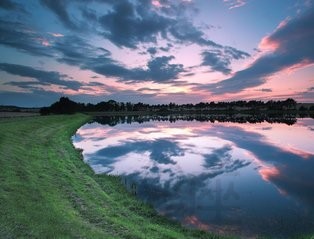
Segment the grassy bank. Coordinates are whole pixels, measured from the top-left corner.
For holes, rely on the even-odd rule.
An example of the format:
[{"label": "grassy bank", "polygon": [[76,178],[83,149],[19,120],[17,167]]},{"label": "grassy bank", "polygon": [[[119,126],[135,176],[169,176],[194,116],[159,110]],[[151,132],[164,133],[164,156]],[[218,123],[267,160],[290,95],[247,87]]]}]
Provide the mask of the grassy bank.
[{"label": "grassy bank", "polygon": [[83,115],[55,116],[0,119],[0,238],[219,238],[204,232],[185,229],[179,225],[155,214],[153,209],[135,199],[132,195],[128,194],[117,178],[103,175],[95,175],[87,165],[82,162],[80,153],[72,146],[70,138],[78,127],[88,120],[88,116]]}]

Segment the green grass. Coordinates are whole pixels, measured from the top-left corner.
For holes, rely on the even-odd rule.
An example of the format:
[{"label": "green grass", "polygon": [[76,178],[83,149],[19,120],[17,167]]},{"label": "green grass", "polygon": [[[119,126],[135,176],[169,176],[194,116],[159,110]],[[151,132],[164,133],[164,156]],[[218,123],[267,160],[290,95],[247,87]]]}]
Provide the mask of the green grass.
[{"label": "green grass", "polygon": [[219,238],[219,237],[202,231],[185,229],[178,224],[156,214],[152,208],[142,203],[124,189],[118,178],[104,175],[95,175],[91,169],[83,162],[80,154],[72,145],[70,138],[78,127],[89,119],[86,115],[78,114],[69,116],[54,116],[0,119],[0,238],[181,238]]}]

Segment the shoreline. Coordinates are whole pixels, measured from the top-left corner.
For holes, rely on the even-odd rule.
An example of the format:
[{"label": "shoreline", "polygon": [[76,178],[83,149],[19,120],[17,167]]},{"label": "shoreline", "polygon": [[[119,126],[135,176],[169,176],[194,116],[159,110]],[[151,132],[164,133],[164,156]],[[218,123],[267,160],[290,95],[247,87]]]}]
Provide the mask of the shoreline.
[{"label": "shoreline", "polygon": [[[205,239],[216,238],[238,238],[234,236],[229,237],[194,229],[188,229],[176,222],[158,214],[151,206],[140,201],[124,187],[119,177],[100,174],[95,174],[92,170],[83,160],[82,150],[74,148],[71,138],[79,127],[91,120],[91,115],[76,114],[74,115],[58,115],[27,117],[5,118],[1,119],[0,129],[2,133],[0,137],[0,182],[0,209],[1,213],[0,222],[0,238],[137,238],[149,238],[153,239],[172,238],[200,238]],[[312,235],[297,237],[304,239],[311,238]]]},{"label": "shoreline", "polygon": [[159,215],[152,207],[140,201],[126,190],[118,177],[103,175],[96,175],[88,165],[83,162],[80,150],[75,149],[72,143],[71,138],[79,127],[90,120],[90,116],[80,114],[70,115],[6,118],[1,121],[0,129],[2,133],[0,137],[1,157],[0,177],[1,181],[0,206],[1,215],[0,222],[0,238],[141,238],[226,238],[203,231],[184,228],[178,223]]}]

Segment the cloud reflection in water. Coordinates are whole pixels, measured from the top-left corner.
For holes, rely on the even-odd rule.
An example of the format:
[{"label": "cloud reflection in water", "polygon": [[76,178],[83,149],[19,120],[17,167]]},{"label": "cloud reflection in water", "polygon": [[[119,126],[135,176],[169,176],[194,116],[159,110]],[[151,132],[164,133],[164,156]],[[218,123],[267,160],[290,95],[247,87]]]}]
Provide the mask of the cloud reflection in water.
[{"label": "cloud reflection in water", "polygon": [[137,184],[137,195],[143,200],[150,203],[162,214],[180,221],[184,224],[214,231],[249,236],[260,234],[281,237],[309,232],[313,232],[314,224],[314,173],[314,147],[309,143],[309,139],[314,138],[314,132],[309,130],[314,124],[313,120],[304,119],[292,126],[266,123],[252,124],[194,122],[179,121],[175,123],[163,122],[151,122],[127,124],[119,124],[114,127],[94,123],[86,125],[79,129],[74,140],[75,146],[83,149],[84,159],[97,173],[105,173],[121,175],[128,181]]}]

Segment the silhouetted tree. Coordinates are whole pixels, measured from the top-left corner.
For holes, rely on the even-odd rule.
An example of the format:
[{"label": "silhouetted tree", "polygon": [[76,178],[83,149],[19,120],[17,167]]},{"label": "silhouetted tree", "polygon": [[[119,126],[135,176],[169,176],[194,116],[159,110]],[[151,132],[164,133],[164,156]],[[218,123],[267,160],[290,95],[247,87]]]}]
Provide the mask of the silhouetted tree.
[{"label": "silhouetted tree", "polygon": [[[53,104],[49,107],[45,107],[41,108],[40,112],[42,115],[51,114],[69,114],[77,112],[88,112],[97,111],[101,112],[124,111],[140,111],[153,112],[165,114],[177,112],[182,112],[191,113],[195,112],[200,113],[208,113],[211,111],[218,111],[225,112],[232,115],[234,111],[241,110],[247,110],[251,113],[258,114],[267,110],[274,111],[297,110],[297,102],[290,98],[284,101],[275,101],[271,100],[265,103],[261,101],[253,100],[247,102],[242,100],[230,102],[200,102],[196,104],[183,104],[179,105],[173,102],[166,104],[161,104],[151,105],[140,102],[135,104],[128,102],[127,103],[110,100],[106,102],[101,102],[94,104],[89,103],[85,105],[86,104],[77,103],[66,97],[61,97],[59,101]],[[305,111],[304,106],[300,106],[300,111]],[[314,106],[310,109],[313,110]]]},{"label": "silhouetted tree", "polygon": [[84,104],[77,103],[73,101],[66,97],[61,97],[58,102],[53,103],[50,107],[45,107],[40,110],[40,113],[44,115],[47,114],[71,114],[84,110]]}]

